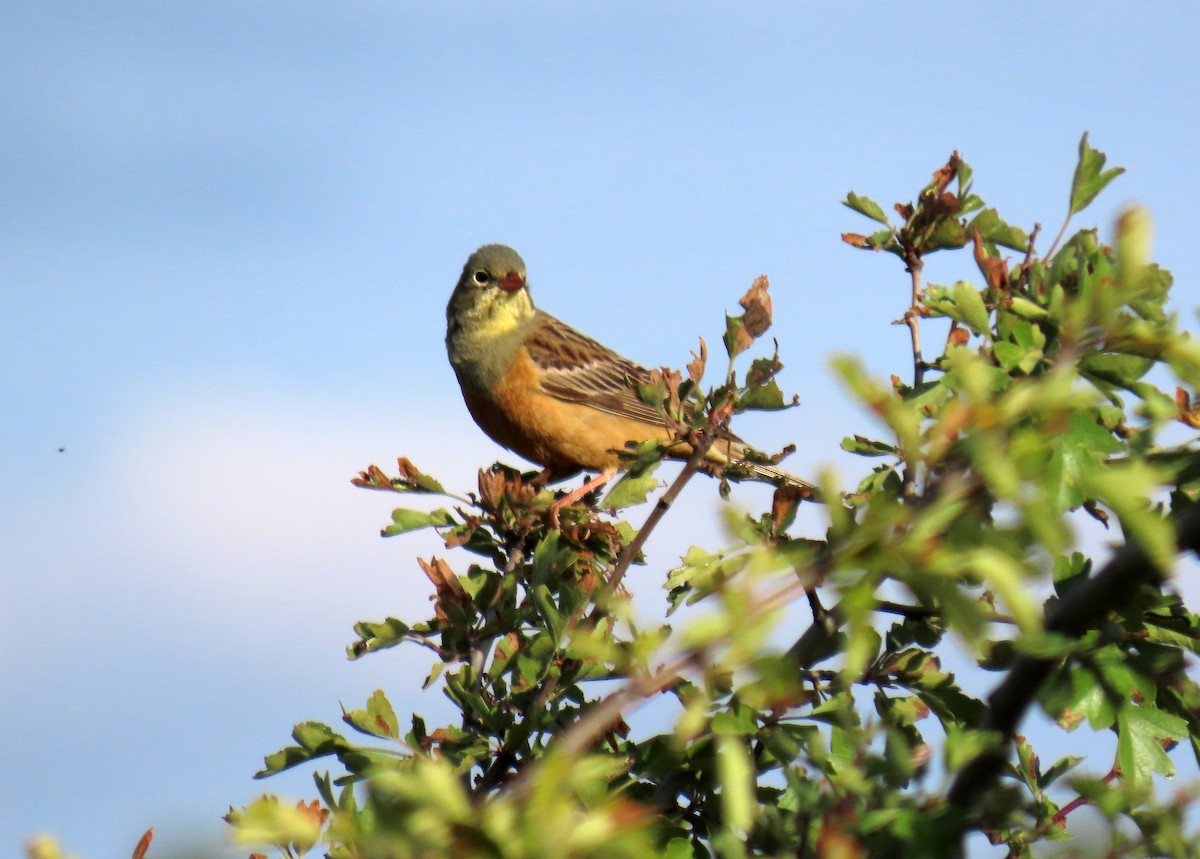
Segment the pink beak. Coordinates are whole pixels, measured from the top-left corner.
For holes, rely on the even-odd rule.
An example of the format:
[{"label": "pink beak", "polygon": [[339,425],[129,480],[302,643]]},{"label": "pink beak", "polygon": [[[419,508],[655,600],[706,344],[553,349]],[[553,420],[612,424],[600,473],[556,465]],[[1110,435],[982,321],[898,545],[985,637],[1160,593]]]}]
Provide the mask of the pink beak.
[{"label": "pink beak", "polygon": [[497,286],[506,293],[514,293],[525,286],[525,281],[520,275],[513,271],[509,271],[498,283]]}]

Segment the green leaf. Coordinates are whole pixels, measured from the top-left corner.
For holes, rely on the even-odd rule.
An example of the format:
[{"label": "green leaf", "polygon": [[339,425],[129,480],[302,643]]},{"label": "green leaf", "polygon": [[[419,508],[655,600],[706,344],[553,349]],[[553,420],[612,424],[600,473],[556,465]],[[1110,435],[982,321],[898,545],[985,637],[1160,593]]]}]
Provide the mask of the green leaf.
[{"label": "green leaf", "polygon": [[766,382],[750,388],[738,398],[738,405],[739,411],[756,410],[770,411],[788,408],[790,404],[785,402],[780,387],[773,378]]},{"label": "green leaf", "polygon": [[1149,272],[1151,246],[1153,235],[1153,224],[1148,211],[1142,206],[1132,206],[1125,209],[1118,219],[1115,243],[1120,283],[1127,288],[1138,289]]},{"label": "green leaf", "polygon": [[1028,574],[1022,564],[1008,554],[995,548],[982,546],[966,554],[966,565],[985,580],[995,591],[1007,606],[1019,628],[1027,634],[1041,632],[1041,612],[1027,584],[1026,578]]},{"label": "green leaf", "polygon": [[990,329],[988,312],[978,290],[967,281],[957,281],[953,287],[953,300],[961,314],[961,320],[975,333],[982,336],[990,336]]},{"label": "green leaf", "polygon": [[1136,787],[1148,788],[1150,784],[1150,773],[1156,772],[1169,777],[1174,776],[1175,768],[1164,747],[1188,736],[1187,724],[1182,718],[1162,711],[1148,705],[1137,705],[1126,701],[1117,713],[1118,739],[1117,759],[1124,780]]},{"label": "green leaf", "polygon": [[346,649],[349,659],[356,659],[370,652],[395,646],[406,640],[411,629],[409,625],[393,617],[390,617],[381,622],[360,621],[353,626],[360,639]]},{"label": "green leaf", "polygon": [[1200,655],[1200,641],[1194,636],[1194,627],[1181,631],[1169,627],[1162,623],[1156,622],[1152,615],[1148,615],[1145,621],[1144,630],[1149,640],[1161,644],[1188,651]]},{"label": "green leaf", "polygon": [[1067,429],[1057,437],[1052,448],[1047,476],[1053,482],[1055,503],[1059,510],[1077,509],[1089,496],[1084,487],[1088,477],[1100,467],[1106,455],[1123,450],[1123,444],[1098,422],[1091,412],[1076,412],[1071,415]]},{"label": "green leaf", "polygon": [[721,802],[722,820],[725,826],[737,832],[746,833],[752,826],[758,810],[754,789],[755,785],[754,767],[744,740],[735,734],[721,733],[716,736],[717,774],[721,789]]},{"label": "green leaf", "polygon": [[895,446],[882,442],[856,435],[844,438],[841,443],[841,449],[862,456],[874,457],[895,455],[897,450]]},{"label": "green leaf", "polygon": [[646,502],[648,494],[658,486],[658,481],[653,473],[662,460],[657,458],[644,467],[627,471],[610,490],[599,505],[604,508],[613,508],[620,509]]},{"label": "green leaf", "polygon": [[1020,296],[1013,295],[1005,307],[1008,311],[1021,318],[1031,320],[1036,320],[1043,319],[1050,315],[1049,311],[1034,302]]},{"label": "green leaf", "polygon": [[933,233],[923,245],[922,250],[927,253],[944,249],[954,249],[964,247],[968,242],[968,236],[961,222],[955,218],[946,218],[938,221]]},{"label": "green leaf", "polygon": [[696,854],[693,849],[692,843],[690,839],[685,837],[676,837],[667,842],[662,854],[662,859],[696,859]]},{"label": "green leaf", "polygon": [[297,742],[297,746],[290,746],[265,757],[263,770],[256,772],[254,778],[263,778],[317,758],[337,754],[349,747],[345,739],[323,723],[312,721],[298,723],[293,730],[292,736]]},{"label": "green leaf", "polygon": [[667,386],[664,379],[660,378],[655,382],[638,382],[635,387],[639,400],[645,404],[657,409],[661,410],[668,395]]},{"label": "green leaf", "polygon": [[870,218],[888,226],[888,221],[883,209],[875,202],[869,198],[858,195],[850,191],[842,204]]},{"label": "green leaf", "polygon": [[[965,194],[969,191],[974,171],[964,159],[960,158],[957,165],[956,172],[956,178],[961,189],[960,194]],[[967,199],[972,199],[974,195],[970,195]]]},{"label": "green leaf", "polygon": [[1155,363],[1153,359],[1135,355],[1108,353],[1094,353],[1085,356],[1080,362],[1080,369],[1085,376],[1115,386],[1128,389],[1151,369]]},{"label": "green leaf", "polygon": [[1004,745],[1004,738],[999,732],[970,729],[966,729],[956,724],[947,725],[944,752],[947,772],[958,772],[974,759],[986,753],[995,753],[1001,751]]},{"label": "green leaf", "polygon": [[357,709],[343,715],[343,719],[354,728],[368,735],[386,739],[399,739],[399,725],[395,712],[382,690],[376,690],[368,700],[366,709]]},{"label": "green leaf", "polygon": [[1010,372],[1018,368],[1025,361],[1026,356],[1030,354],[1029,350],[1009,341],[999,341],[994,344],[993,351],[998,362],[1003,369]]},{"label": "green leaf", "polygon": [[1043,789],[1048,787],[1059,778],[1064,775],[1085,759],[1081,756],[1072,756],[1064,757],[1055,762],[1052,766],[1045,770],[1038,780],[1038,786]]},{"label": "green leaf", "polygon": [[1027,349],[1040,349],[1046,345],[1046,337],[1039,327],[1027,321],[1019,321],[1012,326],[1012,335],[1014,342]]},{"label": "green leaf", "polygon": [[742,352],[752,344],[753,340],[745,330],[743,316],[730,316],[726,313],[726,331],[723,340],[728,356],[732,359]]},{"label": "green leaf", "polygon": [[1012,226],[1004,222],[1000,217],[997,210],[989,208],[980,212],[969,225],[968,232],[972,229],[978,229],[984,241],[1021,251],[1025,251],[1028,246],[1028,235],[1021,228]]},{"label": "green leaf", "polygon": [[1130,462],[1120,466],[1090,470],[1080,475],[1081,488],[1087,496],[1099,500],[1116,513],[1127,539],[1141,547],[1161,574],[1167,575],[1173,567],[1176,553],[1176,540],[1173,526],[1159,511],[1150,505],[1149,499],[1167,477],[1162,471],[1141,462]]},{"label": "green leaf", "polygon": [[438,509],[431,512],[420,511],[400,508],[393,511],[392,516],[393,524],[386,527],[382,530],[382,536],[387,537],[422,529],[428,527],[445,527],[455,524],[455,519],[446,509]]},{"label": "green leaf", "polygon": [[236,842],[246,845],[289,845],[288,854],[297,855],[306,854],[321,837],[321,819],[307,812],[303,805],[281,802],[276,797],[264,795],[256,799],[240,811],[231,811],[226,820],[233,826],[233,836]]},{"label": "green leaf", "polygon": [[566,619],[555,603],[549,587],[544,584],[537,584],[530,588],[529,592],[555,643],[560,641],[566,625]]},{"label": "green leaf", "polygon": [[1124,168],[1117,167],[1104,171],[1106,155],[1098,150],[1091,148],[1088,143],[1088,135],[1085,131],[1079,145],[1079,157],[1071,187],[1069,215],[1077,214],[1087,207],[1094,199],[1111,181],[1124,172]]}]

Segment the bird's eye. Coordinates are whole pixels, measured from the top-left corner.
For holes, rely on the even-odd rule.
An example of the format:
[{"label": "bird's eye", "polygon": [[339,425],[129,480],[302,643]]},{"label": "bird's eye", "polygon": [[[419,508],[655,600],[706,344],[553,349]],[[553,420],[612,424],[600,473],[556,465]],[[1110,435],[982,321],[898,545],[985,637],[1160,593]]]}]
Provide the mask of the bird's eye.
[{"label": "bird's eye", "polygon": [[491,282],[491,276],[486,270],[476,270],[473,275],[473,279],[476,284],[482,286],[486,285]]}]

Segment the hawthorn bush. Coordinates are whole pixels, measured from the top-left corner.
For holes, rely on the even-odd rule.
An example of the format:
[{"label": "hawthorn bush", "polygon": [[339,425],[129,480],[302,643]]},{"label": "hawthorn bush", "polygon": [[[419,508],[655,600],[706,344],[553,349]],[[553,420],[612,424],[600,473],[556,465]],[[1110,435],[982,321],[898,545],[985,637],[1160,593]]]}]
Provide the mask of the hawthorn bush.
[{"label": "hawthorn bush", "polygon": [[[707,388],[705,344],[683,372],[663,370],[640,393],[698,452],[667,485],[659,484],[660,445],[629,450],[629,471],[605,496],[562,510],[560,529],[550,530],[546,510],[558,493],[502,463],[480,471],[477,490],[460,498],[403,458],[392,476],[373,465],[354,481],[363,488],[448,498],[446,508],[395,510],[385,536],[433,527],[445,539],[447,557],[417,560],[436,593],[431,618],[361,621],[349,656],[383,658],[392,647],[425,647],[437,655],[430,677],[462,713],[457,723],[430,727],[418,714],[399,716],[382,689],[343,718],[352,735],[313,721],[295,726],[292,745],[267,757],[261,776],[331,757],[338,771],[316,773],[316,799],[293,804],[267,796],[227,816],[240,840],[295,856],[315,851],[333,857],[803,857],[1031,855],[1037,842],[1072,839],[1079,807],[1091,804],[1107,822],[1079,848],[1090,855],[1198,855],[1185,826],[1191,795],[1156,790],[1154,774],[1173,775],[1175,755],[1200,755],[1200,689],[1189,674],[1189,654],[1200,649],[1200,619],[1184,606],[1170,579],[1180,551],[1200,548],[1199,344],[1181,331],[1167,304],[1172,277],[1149,260],[1149,216],[1134,208],[1120,218],[1107,245],[1096,229],[1066,230],[1040,252],[1041,230],[1011,226],[972,191],[972,171],[956,152],[914,199],[889,212],[854,192],[844,203],[876,224],[872,233],[842,235],[845,243],[897,260],[897,307],[912,336],[912,365],[888,380],[873,377],[852,355],[834,358],[833,370],[862,407],[865,429],[841,445],[874,464],[855,487],[822,474],[817,492],[784,487],[762,514],[729,513],[733,545],[696,545],[669,571],[642,557],[643,543],[703,464],[704,448],[744,410],[788,408],[777,382],[779,355],[748,359],[747,351],[771,322],[765,278],[742,298],[743,314],[727,319],[725,374]],[[1066,731],[1115,732],[1115,758],[1040,757],[1017,729],[1033,708]],[[1081,212],[1118,174],[1083,136],[1066,221]],[[922,267],[931,253],[971,252],[980,281],[925,286]],[[635,616],[624,582],[636,562],[638,580],[664,584],[662,620]],[[1100,521],[1121,546],[1097,559],[1081,552],[1082,521]],[[639,703],[664,695],[675,703],[673,725],[637,724]],[[818,503],[824,533],[793,535],[797,507]],[[990,695],[975,697],[942,665],[950,653]],[[780,624],[798,612],[809,620],[784,646]],[[620,511],[651,501],[632,525]],[[733,468],[718,476],[723,491],[741,476]]]}]

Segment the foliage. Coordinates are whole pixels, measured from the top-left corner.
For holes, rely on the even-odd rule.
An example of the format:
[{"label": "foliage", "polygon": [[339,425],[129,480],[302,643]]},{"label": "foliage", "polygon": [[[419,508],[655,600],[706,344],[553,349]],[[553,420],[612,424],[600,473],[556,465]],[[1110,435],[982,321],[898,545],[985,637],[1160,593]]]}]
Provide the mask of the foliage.
[{"label": "foliage", "polygon": [[[744,409],[785,407],[777,384],[778,356],[754,359],[740,379],[735,367],[771,320],[765,278],[743,298],[743,315],[728,318],[726,378],[705,393],[705,346],[683,374],[664,370],[642,394],[697,451],[635,529],[619,512],[656,493],[661,445],[629,451],[629,470],[606,497],[562,509],[559,529],[550,529],[547,512],[558,493],[500,463],[480,472],[477,492],[457,499],[403,458],[394,477],[373,466],[355,481],[371,489],[449,498],[449,508],[396,511],[384,535],[436,528],[452,555],[418,562],[435,592],[433,616],[414,622],[392,617],[357,624],[351,659],[418,644],[437,655],[427,685],[437,684],[461,712],[461,722],[431,727],[417,714],[402,717],[382,690],[343,718],[351,734],[311,721],[295,726],[293,744],[268,757],[261,776],[332,757],[339,775],[316,774],[317,800],[293,805],[266,798],[228,816],[241,840],[296,856],[315,849],[334,857],[457,857],[956,856],[973,847],[1028,857],[1037,841],[1070,839],[1075,809],[1091,804],[1111,826],[1099,847],[1115,855],[1198,855],[1183,823],[1190,796],[1160,799],[1153,774],[1172,775],[1178,754],[1200,755],[1200,687],[1188,676],[1189,654],[1200,649],[1200,619],[1183,605],[1169,578],[1179,548],[1196,549],[1198,535],[1200,349],[1166,308],[1172,277],[1149,260],[1149,223],[1140,209],[1122,216],[1110,246],[1089,228],[1036,252],[1037,234],[1008,224],[971,189],[972,169],[955,153],[912,203],[895,206],[896,222],[868,197],[850,193],[845,204],[879,224],[877,232],[843,236],[851,246],[893,254],[906,270],[903,318],[914,344],[911,381],[875,379],[853,356],[835,358],[834,370],[876,427],[842,444],[874,465],[855,487],[823,474],[818,493],[782,486],[762,515],[728,514],[734,545],[693,547],[673,570],[656,573],[641,555],[642,543],[704,463],[702,452]],[[1041,759],[1016,726],[1036,706],[1063,729],[1115,733],[1113,760]],[[1118,175],[1083,137],[1067,217],[1079,213]],[[624,582],[633,563],[647,564],[638,577],[665,583],[664,611],[679,627],[636,618]],[[970,250],[981,282],[923,285],[924,263],[931,253]],[[1104,526],[1125,545],[1106,561],[1083,554],[1080,534]],[[824,533],[793,535],[798,504],[820,498]],[[664,696],[674,704],[667,729],[636,722],[638,705]],[[946,665],[948,658],[976,666],[970,681],[995,690],[985,701],[969,693]],[[776,646],[798,603],[812,621],[790,647]],[[922,344],[936,327],[946,337],[931,359]]]}]

